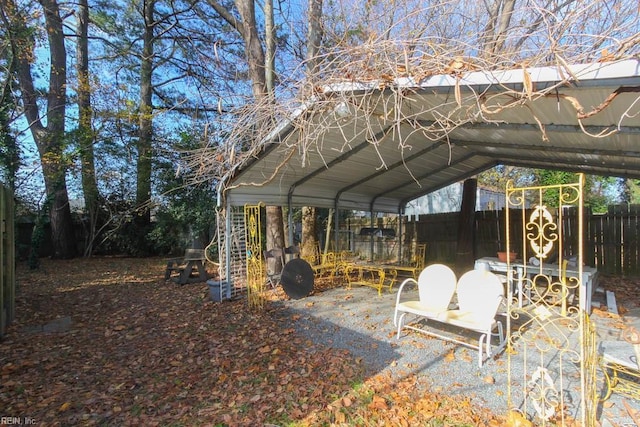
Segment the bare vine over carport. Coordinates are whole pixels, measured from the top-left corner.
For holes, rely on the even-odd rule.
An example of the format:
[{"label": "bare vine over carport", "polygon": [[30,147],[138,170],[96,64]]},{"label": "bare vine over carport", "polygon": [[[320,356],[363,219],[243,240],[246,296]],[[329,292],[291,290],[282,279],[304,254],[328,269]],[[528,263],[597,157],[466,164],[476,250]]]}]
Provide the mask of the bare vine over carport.
[{"label": "bare vine over carport", "polygon": [[[409,78],[400,78],[393,82],[346,82],[329,85],[308,104],[278,126],[241,166],[234,167],[219,182],[219,203],[226,207],[262,202],[268,205],[295,207],[304,206],[367,211],[403,214],[406,204],[415,198],[468,178],[499,164],[575,171],[584,173],[640,178],[640,148],[636,141],[640,131],[640,60],[628,59],[614,62],[573,65],[566,69],[554,66],[496,71],[470,71],[466,73],[433,75],[418,83]],[[597,114],[589,114],[583,105],[592,105]]]},{"label": "bare vine over carport", "polygon": [[[563,23],[545,20],[543,10],[527,25],[484,45],[487,52],[463,39],[446,39],[426,36],[402,38],[401,23],[384,35],[374,36],[359,45],[352,45],[346,38],[323,48],[314,60],[319,64],[315,73],[302,72],[305,64],[288,76],[280,76],[277,98],[248,103],[225,115],[204,136],[204,147],[186,158],[195,179],[222,182],[222,191],[239,185],[261,187],[278,180],[288,167],[309,168],[318,163],[327,168],[353,158],[357,151],[372,151],[368,175],[382,176],[388,170],[402,170],[420,187],[422,178],[410,163],[439,148],[445,153],[464,143],[476,157],[478,152],[491,158],[479,163],[478,170],[500,163],[538,166],[547,162],[535,161],[536,153],[549,149],[559,152],[558,168],[579,165],[575,158],[588,143],[573,145],[557,143],[561,135],[576,134],[601,139],[617,135],[638,134],[635,102],[640,85],[637,80],[609,81],[606,88],[587,98],[565,88],[584,89],[592,85],[578,64],[606,64],[638,57],[638,32],[625,33],[628,23],[614,22],[600,34],[570,34],[572,43],[562,38],[571,26],[581,24],[589,19],[589,7],[570,14]],[[245,181],[234,179],[257,160],[274,151],[280,153],[267,165],[262,162],[260,174]],[[622,177],[632,175],[630,168],[615,170],[593,167],[594,174],[620,173]],[[522,132],[528,140],[526,146],[500,134]],[[393,145],[398,155],[390,157],[381,149],[381,145]],[[617,144],[607,144],[593,154],[606,154]],[[608,48],[603,49],[602,34],[612,34]],[[452,153],[446,167],[457,161]],[[327,144],[327,139],[339,139],[339,143]],[[611,108],[623,102],[628,108]],[[504,51],[496,52],[498,43]],[[549,74],[539,73],[545,67]],[[494,149],[489,154],[483,147]],[[345,193],[352,188],[340,188]]]},{"label": "bare vine over carport", "polygon": [[[467,61],[451,66],[461,71],[429,76],[419,82],[410,76],[401,76],[394,80],[356,81],[328,84],[306,104],[301,106],[287,119],[279,122],[264,139],[219,177],[221,196],[230,195],[232,203],[241,204],[257,196],[267,204],[400,212],[410,200],[471,176],[499,164],[566,170],[595,174],[638,178],[640,163],[640,153],[634,140],[640,132],[638,59],[573,65],[568,68],[554,66],[493,71],[479,70],[464,72],[472,67]],[[216,167],[214,157],[209,161],[201,157],[203,169]],[[239,154],[225,156],[220,157],[232,159]]]},{"label": "bare vine over carport", "polygon": [[[480,34],[475,42],[471,36],[442,37],[423,33],[411,37],[406,30],[409,17],[380,34],[371,28],[369,37],[354,43],[350,37],[334,37],[331,43],[326,43],[313,59],[318,65],[311,74],[303,63],[288,76],[280,76],[276,99],[259,100],[225,112],[203,137],[203,148],[185,156],[192,179],[214,181],[219,189],[218,205],[225,206],[262,202],[269,206],[315,206],[337,210],[344,209],[402,214],[407,202],[500,164],[505,165],[573,171],[597,175],[640,178],[640,149],[636,143],[640,130],[640,85],[638,53],[637,10],[623,2],[620,7],[630,7],[625,19],[607,20],[597,32],[589,33],[588,24],[602,3],[590,3],[579,9],[564,10],[559,4],[553,13],[540,9],[514,11],[524,25],[513,23],[508,32],[498,31],[490,41]],[[562,10],[562,22],[556,19]]]}]

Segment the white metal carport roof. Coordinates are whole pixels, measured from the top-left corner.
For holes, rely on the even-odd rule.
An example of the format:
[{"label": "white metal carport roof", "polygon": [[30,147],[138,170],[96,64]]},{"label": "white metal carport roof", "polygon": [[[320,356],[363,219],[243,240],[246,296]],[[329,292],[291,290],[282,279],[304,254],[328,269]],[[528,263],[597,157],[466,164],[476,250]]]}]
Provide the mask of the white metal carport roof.
[{"label": "white metal carport roof", "polygon": [[547,67],[490,72],[474,71],[457,75],[435,75],[418,82],[408,77],[385,81],[348,82],[327,86],[320,97],[299,110],[276,130],[257,155],[222,182],[220,188],[229,205],[263,202],[268,205],[321,207],[397,213],[411,200],[472,176],[500,164],[534,168],[574,171],[597,175],[640,178],[640,60],[629,60],[562,67]]}]

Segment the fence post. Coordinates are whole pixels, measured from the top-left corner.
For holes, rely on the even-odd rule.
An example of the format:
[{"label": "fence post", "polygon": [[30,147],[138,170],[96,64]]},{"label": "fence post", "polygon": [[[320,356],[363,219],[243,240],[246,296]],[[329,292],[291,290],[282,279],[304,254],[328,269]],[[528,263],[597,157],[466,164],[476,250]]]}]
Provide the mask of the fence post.
[{"label": "fence post", "polygon": [[6,231],[7,225],[5,216],[6,212],[5,203],[5,188],[3,185],[0,189],[0,265],[2,269],[0,273],[0,339],[4,336],[6,325],[6,313],[4,301],[5,289],[5,284],[8,280],[7,275],[7,266],[5,242]]},{"label": "fence post", "polygon": [[15,235],[14,208],[13,193],[7,188],[3,186],[0,189],[0,266],[2,267],[0,275],[0,338],[4,337],[7,326],[13,321],[15,314]]}]

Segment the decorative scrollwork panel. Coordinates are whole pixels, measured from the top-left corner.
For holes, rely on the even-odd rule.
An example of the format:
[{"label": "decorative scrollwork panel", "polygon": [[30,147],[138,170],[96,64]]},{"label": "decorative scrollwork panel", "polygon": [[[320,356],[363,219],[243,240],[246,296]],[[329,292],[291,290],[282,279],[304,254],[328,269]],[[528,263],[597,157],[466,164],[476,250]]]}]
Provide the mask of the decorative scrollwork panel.
[{"label": "decorative scrollwork panel", "polygon": [[262,259],[262,248],[261,205],[245,205],[244,209],[245,217],[246,236],[247,282],[247,293],[249,306],[253,308],[262,308],[264,304],[262,293],[264,290],[264,265]]},{"label": "decorative scrollwork panel", "polygon": [[[596,363],[594,330],[580,304],[582,252],[582,175],[577,183],[539,187],[516,188],[508,184],[506,190],[506,225],[507,251],[519,253],[520,261],[510,261],[510,288],[514,289],[509,300],[507,323],[508,335],[509,393],[508,398],[509,410],[521,414],[535,425],[545,426],[568,425],[595,425],[594,397],[595,369]],[[579,205],[578,231],[580,252],[572,255],[580,273],[566,276],[568,258],[563,243],[567,237],[562,216],[565,205]]]}]

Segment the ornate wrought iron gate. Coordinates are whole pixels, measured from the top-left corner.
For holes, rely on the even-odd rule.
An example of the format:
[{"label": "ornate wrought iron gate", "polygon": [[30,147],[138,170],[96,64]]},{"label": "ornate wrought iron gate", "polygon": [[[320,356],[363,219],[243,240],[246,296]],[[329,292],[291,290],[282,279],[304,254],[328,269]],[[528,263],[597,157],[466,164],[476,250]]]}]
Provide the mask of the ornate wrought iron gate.
[{"label": "ornate wrought iron gate", "polygon": [[264,289],[264,277],[265,275],[262,254],[261,211],[261,204],[257,205],[245,205],[244,210],[245,216],[246,238],[247,283],[248,301],[250,306],[256,308],[262,308],[264,303],[262,293]]},{"label": "ornate wrought iron gate", "polygon": [[247,205],[243,208],[232,206],[218,212],[218,248],[221,277],[221,299],[230,299],[246,292],[249,305],[253,307],[262,308],[264,303],[262,293],[264,289],[265,278],[264,267],[262,259],[262,236],[261,213],[262,204],[256,205]]},{"label": "ornate wrought iron gate", "polygon": [[[508,404],[510,417],[521,417],[541,426],[596,426],[597,393],[595,380],[597,361],[594,327],[590,321],[585,303],[588,299],[583,297],[582,270],[583,203],[582,198],[583,179],[581,175],[577,183],[540,187],[513,188],[509,183],[506,189],[506,224],[507,252],[517,252],[518,261],[508,261],[509,277],[507,324],[509,340],[507,349],[508,361]],[[565,205],[579,206],[579,218],[577,226],[578,251],[569,261],[563,248],[564,234],[562,212]],[[566,273],[568,262],[574,263],[580,273],[568,278]],[[553,199],[557,202],[558,210],[555,216],[546,204]]]}]

